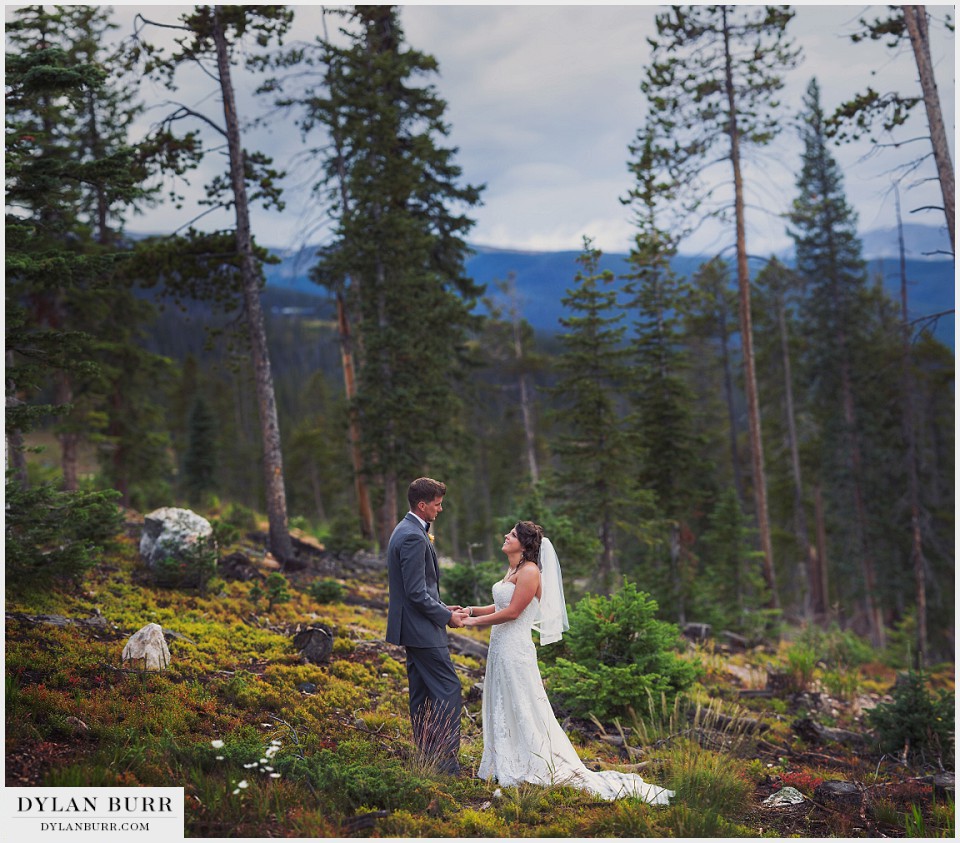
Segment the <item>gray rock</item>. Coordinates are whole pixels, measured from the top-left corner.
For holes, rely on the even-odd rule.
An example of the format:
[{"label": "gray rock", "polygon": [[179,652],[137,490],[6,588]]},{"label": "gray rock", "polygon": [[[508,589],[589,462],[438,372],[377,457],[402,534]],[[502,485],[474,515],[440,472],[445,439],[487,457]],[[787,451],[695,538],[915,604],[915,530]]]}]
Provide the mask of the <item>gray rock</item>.
[{"label": "gray rock", "polygon": [[208,521],[190,510],[171,507],[163,507],[152,512],[145,516],[139,549],[141,557],[151,569],[161,560],[165,558],[179,559],[196,549],[202,541],[212,540],[212,527]]},{"label": "gray rock", "polygon": [[859,810],[863,802],[863,793],[861,789],[856,783],[839,780],[824,781],[815,788],[813,796],[814,801],[831,807],[838,808],[844,807]]},{"label": "gray rock", "polygon": [[296,633],[293,640],[294,645],[300,652],[302,660],[309,663],[320,664],[329,662],[333,646],[333,630],[324,624],[317,624],[301,630]]},{"label": "gray rock", "polygon": [[801,792],[790,786],[785,786],[780,790],[773,793],[764,800],[762,804],[768,807],[781,807],[803,803],[806,799]]},{"label": "gray rock", "polygon": [[136,668],[143,670],[159,670],[164,669],[170,664],[171,658],[163,633],[162,627],[155,623],[149,623],[137,632],[129,639],[122,652],[122,662]]}]

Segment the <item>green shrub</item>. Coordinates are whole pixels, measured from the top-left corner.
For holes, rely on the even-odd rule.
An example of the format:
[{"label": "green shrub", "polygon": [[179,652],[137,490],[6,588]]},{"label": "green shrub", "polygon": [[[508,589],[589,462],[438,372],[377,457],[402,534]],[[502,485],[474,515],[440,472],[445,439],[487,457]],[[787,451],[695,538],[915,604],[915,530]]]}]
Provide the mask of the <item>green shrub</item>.
[{"label": "green shrub", "polygon": [[372,539],[365,539],[361,533],[359,520],[355,512],[351,510],[342,510],[335,515],[329,525],[329,534],[325,543],[326,550],[338,555],[352,555],[360,551],[373,549],[374,543]]},{"label": "green shrub", "polygon": [[306,758],[293,758],[282,772],[295,780],[304,778],[340,811],[351,814],[360,809],[402,809],[423,812],[435,795],[432,783],[411,773],[399,760],[382,755],[369,745],[358,741],[345,741],[334,750],[326,749]]},{"label": "green shrub", "polygon": [[504,572],[504,565],[495,561],[486,561],[475,563],[458,564],[444,571],[441,585],[446,603],[450,605],[486,605],[492,602],[491,590],[494,583],[502,577]]},{"label": "green shrub", "polygon": [[789,689],[796,693],[803,692],[814,678],[817,662],[817,654],[813,649],[803,644],[795,644],[789,648],[786,654],[787,668],[787,674],[789,682]]},{"label": "green shrub", "polygon": [[265,591],[270,609],[279,604],[288,602],[292,599],[292,595],[288,587],[289,583],[285,576],[278,572],[272,572],[267,577],[265,583]]},{"label": "green shrub", "polygon": [[154,582],[161,587],[178,588],[196,588],[203,591],[210,580],[215,576],[217,569],[217,559],[216,544],[212,538],[200,538],[195,545],[180,550],[176,556],[168,556],[156,561],[152,570]]},{"label": "green shrub", "polygon": [[578,715],[608,719],[628,714],[629,709],[640,710],[652,699],[672,698],[693,684],[701,668],[679,658],[676,652],[680,633],[675,625],[656,619],[657,603],[646,593],[637,591],[636,586],[628,581],[620,591],[610,597],[587,595],[570,612],[570,629],[563,639],[570,658],[557,658],[555,664],[544,666],[544,674],[549,683],[552,697]]},{"label": "green shrub", "polygon": [[89,492],[85,491],[64,492],[47,483],[25,489],[8,474],[5,491],[5,554],[6,587],[13,591],[47,590],[66,580],[79,582],[85,572],[93,566],[121,529],[122,519],[116,501],[120,494],[114,491]]},{"label": "green shrub", "polygon": [[310,597],[318,603],[325,604],[337,602],[341,602],[344,596],[346,590],[344,586],[336,580],[329,578],[324,579],[311,583],[307,591]]},{"label": "green shrub", "polygon": [[852,632],[841,629],[835,623],[825,630],[814,625],[807,626],[796,640],[815,651],[817,661],[821,661],[829,667],[859,666],[875,660],[877,654],[869,643]]},{"label": "green shrub", "polygon": [[935,694],[927,688],[926,678],[923,673],[911,671],[901,677],[892,691],[893,703],[880,703],[867,714],[868,724],[877,731],[881,750],[887,753],[900,754],[906,749],[909,756],[924,758],[939,758],[943,764],[953,768],[954,742],[954,699],[950,692],[942,690]]}]

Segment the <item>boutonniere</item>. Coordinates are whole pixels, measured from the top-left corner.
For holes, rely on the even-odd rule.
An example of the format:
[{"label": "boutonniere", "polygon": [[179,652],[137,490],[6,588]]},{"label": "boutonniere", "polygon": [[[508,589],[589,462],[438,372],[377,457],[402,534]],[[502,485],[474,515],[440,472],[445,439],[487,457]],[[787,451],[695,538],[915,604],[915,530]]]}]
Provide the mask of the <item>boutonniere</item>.
[{"label": "boutonniere", "polygon": [[430,532],[432,533],[428,533],[428,537],[432,545],[433,544],[435,543],[435,537],[434,533]]}]

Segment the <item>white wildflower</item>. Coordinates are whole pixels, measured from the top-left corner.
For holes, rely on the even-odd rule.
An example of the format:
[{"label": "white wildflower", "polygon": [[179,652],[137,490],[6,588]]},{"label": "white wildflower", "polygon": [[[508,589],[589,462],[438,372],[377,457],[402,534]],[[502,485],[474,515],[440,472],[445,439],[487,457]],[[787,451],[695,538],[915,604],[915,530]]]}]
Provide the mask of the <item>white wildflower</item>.
[{"label": "white wildflower", "polygon": [[216,749],[224,748],[224,741],[217,739],[210,742],[212,747]]},{"label": "white wildflower", "polygon": [[217,755],[216,758],[216,760],[225,760],[225,756],[221,755]]},{"label": "white wildflower", "polygon": [[502,798],[502,792],[500,788],[496,788],[492,795],[494,799],[495,798],[498,799]]},{"label": "white wildflower", "polygon": [[274,772],[270,774],[271,779],[272,778],[278,778],[282,775],[278,772]]},{"label": "white wildflower", "polygon": [[247,780],[242,780],[236,785],[240,789],[244,789],[248,787],[248,783]]}]

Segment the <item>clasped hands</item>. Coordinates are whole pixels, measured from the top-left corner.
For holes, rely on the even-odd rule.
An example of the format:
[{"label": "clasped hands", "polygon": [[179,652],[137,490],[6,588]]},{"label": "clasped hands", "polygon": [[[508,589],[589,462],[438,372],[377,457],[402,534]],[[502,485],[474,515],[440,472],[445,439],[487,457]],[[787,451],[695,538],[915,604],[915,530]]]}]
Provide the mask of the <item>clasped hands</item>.
[{"label": "clasped hands", "polygon": [[467,608],[457,605],[446,607],[452,611],[451,617],[447,625],[452,628],[460,628],[474,624],[466,622],[470,617]]}]

